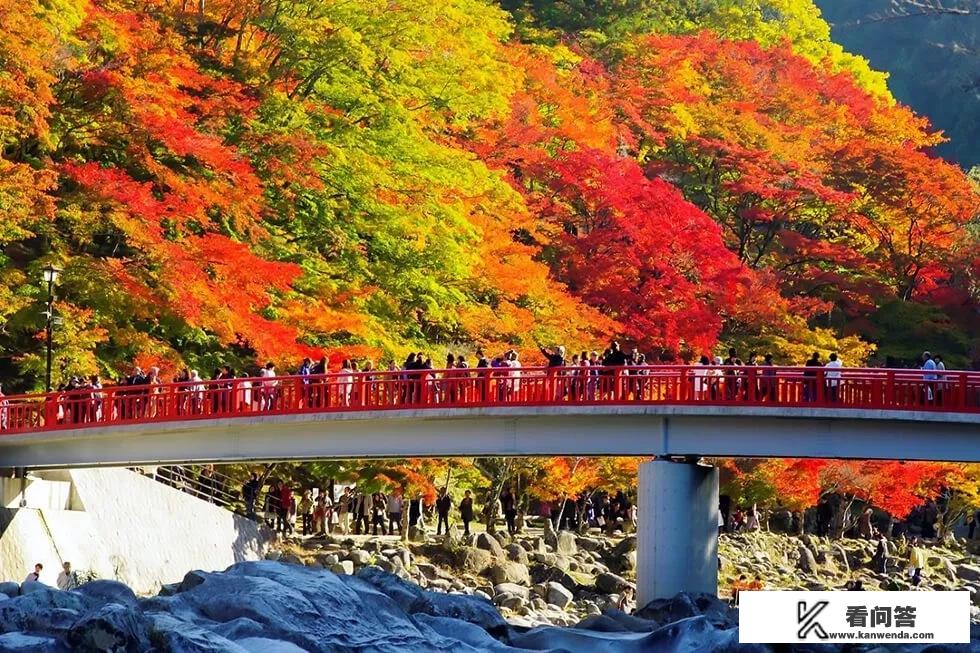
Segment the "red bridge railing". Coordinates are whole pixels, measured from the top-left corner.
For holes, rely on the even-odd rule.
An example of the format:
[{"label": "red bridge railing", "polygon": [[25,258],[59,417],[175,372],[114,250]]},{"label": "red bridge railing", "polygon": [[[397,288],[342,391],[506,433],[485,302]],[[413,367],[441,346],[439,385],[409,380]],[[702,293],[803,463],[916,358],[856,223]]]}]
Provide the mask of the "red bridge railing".
[{"label": "red bridge railing", "polygon": [[499,368],[338,373],[314,376],[291,376],[106,387],[45,394],[0,397],[0,433],[15,433],[95,427],[110,425],[282,414],[410,409],[504,406],[677,405],[791,407],[980,413],[980,372],[879,369],[845,369],[774,367],[645,366],[641,367]]}]

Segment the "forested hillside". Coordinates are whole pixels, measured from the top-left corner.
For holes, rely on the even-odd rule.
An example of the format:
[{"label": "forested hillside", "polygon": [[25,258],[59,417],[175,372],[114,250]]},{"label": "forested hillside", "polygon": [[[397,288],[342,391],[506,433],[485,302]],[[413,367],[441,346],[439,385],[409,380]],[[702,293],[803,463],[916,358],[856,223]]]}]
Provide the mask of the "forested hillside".
[{"label": "forested hillside", "polygon": [[972,1],[947,3],[950,9],[963,8],[972,10],[972,14],[931,12],[928,8],[935,2],[915,3],[906,1],[874,0],[855,2],[848,0],[818,0],[818,4],[832,27],[834,38],[849,50],[867,57],[875,68],[889,72],[888,86],[897,98],[925,115],[949,137],[949,141],[938,146],[937,151],[966,168],[980,164],[980,5]]},{"label": "forested hillside", "polygon": [[372,3],[337,0],[0,0],[0,375],[6,391],[43,385],[44,265],[62,267],[55,306],[55,380],[97,372],[115,377],[131,364],[242,369],[270,358],[291,369],[303,354],[381,360],[421,348],[434,353],[560,342],[578,349],[614,335],[666,359],[698,356],[720,343],[773,351],[778,362],[799,363],[810,350],[840,350],[849,365],[873,359],[909,362],[925,347],[943,352],[949,368],[980,362],[980,259],[977,188],[960,169],[930,154],[940,140],[926,120],[893,100],[881,75],[831,41],[829,27],[810,0],[528,2],[460,0]]}]

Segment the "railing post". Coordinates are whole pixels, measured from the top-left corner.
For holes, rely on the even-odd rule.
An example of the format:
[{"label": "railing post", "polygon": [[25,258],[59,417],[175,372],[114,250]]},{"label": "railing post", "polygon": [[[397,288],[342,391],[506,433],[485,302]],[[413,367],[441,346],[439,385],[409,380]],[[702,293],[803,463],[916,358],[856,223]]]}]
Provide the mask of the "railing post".
[{"label": "railing post", "polygon": [[753,366],[747,369],[747,389],[746,396],[748,404],[753,404],[757,402],[758,380],[757,367]]},{"label": "railing post", "polygon": [[818,406],[822,406],[826,405],[826,383],[825,372],[823,368],[818,368],[816,371],[816,402]]},{"label": "railing post", "polygon": [[50,394],[46,394],[44,401],[44,408],[45,428],[50,429],[55,428],[57,424],[58,400],[56,395]]},{"label": "railing post", "polygon": [[480,377],[481,389],[481,398],[483,403],[494,403],[494,394],[491,381],[492,375],[492,368],[487,367],[482,370]]},{"label": "railing post", "polygon": [[957,401],[954,407],[963,410],[967,410],[968,382],[968,375],[964,372],[959,372],[958,375]]}]

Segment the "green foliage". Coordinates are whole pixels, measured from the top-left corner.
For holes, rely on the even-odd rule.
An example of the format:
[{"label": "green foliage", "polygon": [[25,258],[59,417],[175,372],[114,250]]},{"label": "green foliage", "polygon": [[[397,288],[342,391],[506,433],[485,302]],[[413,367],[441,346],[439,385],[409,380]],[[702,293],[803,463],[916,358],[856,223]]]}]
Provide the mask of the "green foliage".
[{"label": "green foliage", "polygon": [[870,318],[871,326],[868,330],[868,336],[878,344],[878,357],[892,366],[917,366],[921,359],[922,352],[926,350],[942,355],[948,369],[969,367],[971,360],[971,339],[940,309],[930,305],[893,301],[880,306]]}]

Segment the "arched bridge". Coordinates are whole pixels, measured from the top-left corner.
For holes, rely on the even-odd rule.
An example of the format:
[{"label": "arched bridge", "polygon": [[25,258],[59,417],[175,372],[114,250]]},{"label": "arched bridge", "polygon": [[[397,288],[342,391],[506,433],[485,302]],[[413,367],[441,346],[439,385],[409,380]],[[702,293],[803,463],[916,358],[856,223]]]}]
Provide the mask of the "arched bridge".
[{"label": "arched bridge", "polygon": [[844,369],[779,367],[646,366],[605,368],[498,368],[335,373],[327,375],[229,379],[87,389],[47,394],[11,396],[0,399],[0,467],[45,467],[334,458],[508,455],[608,455],[792,457],[980,461],[980,373],[884,369]]}]

